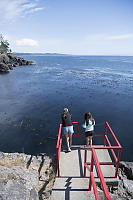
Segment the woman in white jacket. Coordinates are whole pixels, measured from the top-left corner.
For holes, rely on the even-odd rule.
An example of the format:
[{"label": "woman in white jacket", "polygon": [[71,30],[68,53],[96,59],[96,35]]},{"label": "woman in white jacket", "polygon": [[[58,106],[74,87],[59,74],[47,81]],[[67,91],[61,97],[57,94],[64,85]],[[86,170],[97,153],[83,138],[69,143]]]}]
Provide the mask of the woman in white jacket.
[{"label": "woman in white jacket", "polygon": [[85,128],[86,144],[88,147],[88,145],[92,146],[92,138],[94,129],[95,121],[90,112],[86,112],[88,113],[85,113],[84,117],[85,121],[83,125],[83,128]]}]

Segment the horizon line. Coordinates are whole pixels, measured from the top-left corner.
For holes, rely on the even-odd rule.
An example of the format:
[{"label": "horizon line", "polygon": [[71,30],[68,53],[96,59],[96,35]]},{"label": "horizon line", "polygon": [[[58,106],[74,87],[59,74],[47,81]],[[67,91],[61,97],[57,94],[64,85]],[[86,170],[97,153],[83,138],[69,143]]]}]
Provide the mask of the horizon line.
[{"label": "horizon line", "polygon": [[38,52],[32,53],[34,52],[12,52],[12,53],[16,54],[14,53],[19,54],[52,54],[61,55],[76,56],[128,56],[133,57],[133,55],[126,55],[112,54],[76,54],[62,53],[53,53],[45,52],[47,53],[42,52]]}]

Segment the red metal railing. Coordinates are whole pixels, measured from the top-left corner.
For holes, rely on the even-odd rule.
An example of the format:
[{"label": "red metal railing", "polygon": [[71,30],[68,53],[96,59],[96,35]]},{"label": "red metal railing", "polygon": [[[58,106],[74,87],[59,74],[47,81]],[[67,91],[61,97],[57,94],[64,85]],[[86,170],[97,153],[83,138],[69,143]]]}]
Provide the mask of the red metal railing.
[{"label": "red metal railing", "polygon": [[[57,169],[58,177],[60,177],[60,153],[62,145],[62,136],[64,136],[62,133],[62,124],[60,124],[60,126],[58,136],[56,148],[57,163]],[[73,124],[77,124],[78,126],[78,134],[73,134],[73,137],[84,137],[84,135],[80,135],[80,122],[72,122]]]},{"label": "red metal railing", "polygon": [[56,149],[57,163],[57,167],[58,177],[60,177],[60,154],[62,143],[62,124],[60,124],[59,132],[57,142]]},{"label": "red metal railing", "polygon": [[[96,199],[97,200],[99,199],[98,193],[97,189],[93,172],[93,166],[95,165],[97,168],[98,172],[103,188],[104,193],[106,197],[106,198],[110,200],[111,198],[108,191],[107,186],[104,179],[100,165],[115,165],[116,167],[115,174],[113,178],[117,178],[118,173],[118,169],[120,160],[121,152],[122,148],[115,135],[108,123],[107,121],[105,124],[105,134],[101,135],[93,135],[93,137],[104,137],[104,144],[103,146],[99,146],[85,147],[84,164],[84,177],[86,177],[86,168],[90,171],[90,175],[89,190],[91,190],[93,184],[93,187]],[[97,157],[95,149],[106,149],[111,151],[115,162],[99,162]],[[58,177],[60,177],[60,154],[62,143],[62,124],[60,124],[59,132],[58,137],[56,149],[57,157],[57,163]],[[73,134],[73,137],[84,137],[84,135],[82,134],[80,134],[80,123],[78,122],[73,122],[73,124],[77,124],[78,126],[78,134]],[[111,146],[111,145],[108,135],[108,130],[113,137],[117,145],[115,146]],[[92,155],[91,162],[87,162],[87,149],[91,149],[92,153]],[[116,156],[116,154],[114,150],[118,150],[118,156]],[[108,146],[106,144],[107,142]],[[91,165],[91,167],[88,166]]]},{"label": "red metal railing", "polygon": [[[94,148],[90,149],[92,150],[91,165],[91,168],[88,167],[87,163],[85,163],[85,168],[88,168],[90,172],[90,176],[89,189],[87,190],[91,191],[92,189],[92,184],[93,186],[94,192],[96,200],[99,200],[99,197],[97,189],[95,180],[93,172],[93,168],[95,164],[97,168],[97,169],[101,182],[103,189],[104,194],[106,198],[106,199],[111,200],[111,198],[109,194],[109,191],[108,191],[106,183],[101,169],[100,164],[99,162]],[[85,154],[87,158],[87,149],[85,149]]]},{"label": "red metal railing", "polygon": [[[108,123],[107,121],[105,124],[105,129],[104,144],[105,147],[106,143],[107,142],[110,148],[115,161],[114,165],[116,165],[115,179],[116,177],[117,179],[119,165],[121,154],[122,147],[121,146],[114,133]],[[109,130],[115,141],[117,145],[118,146],[113,147],[112,145],[111,147],[111,144],[107,135],[107,130]],[[117,149],[118,151],[118,158],[116,155],[113,149]]]},{"label": "red metal railing", "polygon": [[[104,146],[99,146],[87,147],[85,148],[93,149],[91,148],[98,149],[106,149],[111,150],[113,157],[115,161],[116,162],[100,162],[100,165],[115,165],[116,167],[115,173],[114,177],[111,178],[117,178],[119,165],[121,153],[122,148],[115,135],[108,123],[107,121],[105,124],[105,133],[104,135],[100,135],[100,136],[104,136]],[[111,146],[111,144],[107,135],[107,131],[108,129],[110,133],[113,137],[117,145],[118,146]],[[86,162],[86,154],[85,157],[84,164],[87,163],[85,164],[89,165],[91,164],[90,162]],[[117,150],[118,151],[118,155],[117,157],[114,151],[114,150]],[[84,167],[84,172],[86,175],[86,167]],[[109,145],[107,146],[106,147],[106,142]],[[99,135],[94,135],[94,137],[97,136]]]},{"label": "red metal railing", "polygon": [[[120,160],[121,152],[122,148],[115,135],[108,123],[107,121],[105,124],[105,134],[100,136],[104,136],[104,146],[99,146],[85,147],[84,164],[84,177],[86,177],[86,167],[90,172],[90,178],[89,187],[89,191],[91,191],[93,185],[93,187],[96,199],[97,200],[99,200],[99,198],[97,190],[94,176],[93,171],[93,166],[95,165],[97,168],[98,173],[102,184],[104,193],[106,198],[110,200],[111,198],[108,191],[105,180],[103,176],[103,174],[100,165],[115,165],[116,167],[115,174],[113,178],[117,178],[118,173],[118,169]],[[106,149],[111,150],[112,154],[114,158],[115,162],[99,162],[97,157],[95,149]],[[111,144],[107,135],[108,130],[113,137],[117,145],[118,146],[111,146]],[[91,149],[92,153],[91,163],[87,162],[87,149]],[[114,150],[118,150],[118,158],[116,155],[114,151]],[[107,146],[106,147],[106,142],[109,145]],[[91,167],[88,166],[91,165]],[[96,136],[98,135],[93,135]]]}]

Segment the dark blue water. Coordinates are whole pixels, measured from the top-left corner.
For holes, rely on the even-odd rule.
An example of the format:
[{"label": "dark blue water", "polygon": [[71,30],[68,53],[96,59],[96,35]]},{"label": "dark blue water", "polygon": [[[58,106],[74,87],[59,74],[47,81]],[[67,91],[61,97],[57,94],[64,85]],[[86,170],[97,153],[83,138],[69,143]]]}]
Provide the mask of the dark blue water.
[{"label": "dark blue water", "polygon": [[[47,154],[51,154],[55,153],[56,139],[60,121],[60,115],[64,107],[68,107],[72,114],[73,121],[78,121],[83,122],[84,113],[89,110],[93,115],[96,121],[97,125],[95,129],[96,134],[104,134],[104,122],[108,121],[120,142],[123,148],[122,153],[122,160],[133,161],[133,57],[100,56],[38,56],[22,56],[28,59],[33,60],[38,64],[34,66],[24,66],[16,68],[8,74],[0,75],[0,151],[9,152],[23,152],[31,154],[37,154],[41,152],[46,152]],[[82,144],[86,143],[84,138],[79,141],[74,140],[74,143],[79,142]],[[97,139],[93,141],[96,144],[101,143],[101,140]]]}]

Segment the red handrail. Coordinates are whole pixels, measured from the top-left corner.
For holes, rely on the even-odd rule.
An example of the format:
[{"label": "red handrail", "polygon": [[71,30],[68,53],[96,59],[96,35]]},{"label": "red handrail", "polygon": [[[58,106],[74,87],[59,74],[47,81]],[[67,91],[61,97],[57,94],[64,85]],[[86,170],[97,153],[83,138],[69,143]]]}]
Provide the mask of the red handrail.
[{"label": "red handrail", "polygon": [[[98,192],[96,186],[96,184],[93,172],[94,165],[96,165],[99,175],[103,188],[104,193],[107,199],[110,200],[111,200],[111,198],[109,194],[109,191],[108,191],[106,183],[101,169],[100,164],[99,162],[94,148],[91,148],[92,152],[91,163],[91,168],[89,167],[87,161],[86,163],[87,153],[87,149],[89,148],[85,147],[85,162],[84,167],[87,168],[88,168],[89,172],[90,170],[90,174],[89,189],[87,190],[91,191],[92,190],[92,186],[93,186],[94,192],[96,199],[97,200],[99,200],[99,197]],[[84,178],[86,175],[86,170],[84,172]]]},{"label": "red handrail", "polygon": [[[89,169],[90,173],[89,191],[91,191],[92,185],[93,185],[95,195],[96,199],[99,199],[98,195],[97,197],[97,192],[95,186],[95,181],[93,171],[93,165],[96,165],[99,175],[103,188],[104,193],[107,199],[110,200],[111,200],[111,198],[108,191],[106,183],[104,179],[100,165],[116,165],[115,178],[117,178],[119,164],[120,160],[121,152],[122,148],[115,135],[108,123],[107,121],[105,124],[104,145],[104,146],[96,146],[90,147],[85,147],[84,164],[84,177],[86,177],[86,168]],[[115,163],[105,162],[104,163],[102,162],[99,163],[95,150],[96,149],[110,149],[114,157],[115,161]],[[116,142],[118,146],[111,146],[111,144],[108,137],[107,136],[107,130],[109,127],[109,130]],[[87,162],[87,149],[90,149],[92,152],[92,156],[91,163]],[[118,151],[118,159],[117,157],[113,149],[117,149]],[[106,146],[105,147],[106,143],[106,140],[109,146]],[[87,165],[91,165],[91,169],[89,166]]]},{"label": "red handrail", "polygon": [[94,148],[92,148],[92,155],[93,153],[92,158],[93,156],[97,167],[97,168],[99,175],[103,188],[104,193],[107,199],[110,200],[111,200],[111,198],[109,194],[109,191],[108,191],[106,183],[101,169],[100,164],[99,162]]},{"label": "red handrail", "polygon": [[60,177],[60,154],[62,143],[62,135],[61,137],[62,131],[62,124],[60,124],[59,132],[57,142],[56,149],[57,163],[57,167],[58,177]]},{"label": "red handrail", "polygon": [[107,121],[106,124],[106,125],[109,129],[116,142],[119,147],[121,147],[121,146],[116,137],[114,133],[108,123]]},{"label": "red handrail", "polygon": [[[116,162],[116,167],[115,178],[117,178],[119,165],[121,153],[122,148],[113,131],[109,125],[107,121],[106,120],[105,126],[105,130],[104,143],[104,147],[106,145],[106,141],[107,141],[113,155]],[[118,149],[117,147],[118,151],[119,149],[118,154],[118,158],[117,158],[115,153],[113,149],[115,149],[117,148],[112,148],[111,144],[107,136],[107,129],[109,129],[109,130],[118,146],[117,145]]]},{"label": "red handrail", "polygon": [[[62,124],[60,124],[60,126],[58,136],[56,148],[56,152],[57,162],[57,169],[58,177],[62,176],[60,174],[60,155],[62,144],[62,135],[63,137],[62,132]],[[76,134],[72,136],[77,137],[84,137],[84,135],[80,135],[80,122],[72,122],[73,124],[77,124],[78,126],[78,133],[76,136]]]},{"label": "red handrail", "polygon": [[92,181],[94,192],[96,200],[99,200],[99,197],[97,188],[94,176],[93,172],[90,172],[90,176]]},{"label": "red handrail", "polygon": [[62,124],[60,124],[59,132],[57,142],[56,148],[58,148],[59,147],[60,139],[62,131]]},{"label": "red handrail", "polygon": [[[113,149],[111,149],[111,151],[113,155],[116,162],[117,162],[117,158],[115,153]],[[110,147],[111,147],[111,144],[106,134],[105,137]]]},{"label": "red handrail", "polygon": [[[115,135],[108,123],[107,121],[105,124],[105,134],[103,135],[93,135],[94,137],[99,136],[99,137],[103,136],[104,138],[104,146],[97,146],[89,147],[85,147],[84,168],[84,177],[86,177],[86,168],[88,168],[90,172],[90,176],[89,191],[93,184],[93,186],[96,199],[97,200],[99,200],[98,192],[96,186],[95,180],[93,172],[93,165],[96,165],[100,178],[103,188],[105,195],[107,199],[111,200],[104,178],[102,172],[100,165],[116,165],[115,179],[116,178],[117,178],[119,164],[120,160],[121,152],[122,148]],[[96,154],[95,149],[110,149],[112,153],[115,160],[115,162],[99,162]],[[57,156],[57,163],[58,177],[60,177],[60,154],[62,143],[62,124],[60,124],[59,132],[58,137],[56,148]],[[107,129],[109,129],[109,130],[112,135],[118,146],[111,146],[111,144],[107,135]],[[87,162],[87,150],[85,149],[91,149],[92,153],[92,158],[91,163]],[[81,135],[80,132],[80,122],[73,122],[73,124],[77,124],[78,126],[78,134],[73,134],[74,137],[84,137],[84,135]],[[114,150],[118,150],[118,159],[117,157],[114,151]],[[106,146],[106,142],[107,142],[109,146]],[[91,167],[87,166],[90,165],[91,165]]]}]

